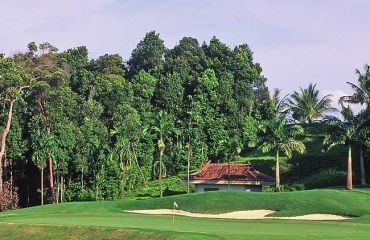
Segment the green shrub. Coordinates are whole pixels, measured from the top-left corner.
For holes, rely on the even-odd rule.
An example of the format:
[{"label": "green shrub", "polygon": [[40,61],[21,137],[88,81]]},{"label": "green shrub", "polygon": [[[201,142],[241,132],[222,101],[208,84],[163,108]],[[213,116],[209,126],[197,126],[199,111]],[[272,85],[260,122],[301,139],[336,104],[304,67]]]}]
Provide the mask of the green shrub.
[{"label": "green shrub", "polygon": [[[160,185],[158,180],[154,180],[139,188],[137,188],[126,193],[126,197],[127,196],[131,198],[133,197],[136,198],[146,198],[159,197],[160,193]],[[187,185],[181,181],[181,177],[179,176],[174,176],[163,179],[162,180],[162,184],[164,192],[164,196],[166,196],[186,193],[187,191]],[[191,187],[191,191],[194,191],[194,187],[192,185]]]},{"label": "green shrub", "polygon": [[330,187],[344,185],[346,182],[346,172],[342,171],[339,171],[335,169],[325,169],[318,172],[318,173],[306,178],[302,181],[301,180],[301,184],[303,184],[305,188],[310,189],[317,188]]},{"label": "green shrub", "polygon": [[65,194],[65,198],[67,202],[76,201],[95,201],[95,192],[93,189],[86,187],[82,190],[81,189],[80,183],[75,182],[77,183],[72,183],[66,190]]}]

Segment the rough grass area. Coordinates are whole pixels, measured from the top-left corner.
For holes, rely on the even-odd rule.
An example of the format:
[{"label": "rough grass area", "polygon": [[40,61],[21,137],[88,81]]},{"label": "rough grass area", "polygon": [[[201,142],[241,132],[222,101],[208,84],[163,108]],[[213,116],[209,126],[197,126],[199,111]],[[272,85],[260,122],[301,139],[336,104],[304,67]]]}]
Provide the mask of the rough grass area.
[{"label": "rough grass area", "polygon": [[[88,202],[67,203],[55,205],[49,205],[0,213],[0,233],[1,239],[144,239],[148,238],[157,239],[292,239],[367,239],[370,234],[370,188],[363,188],[349,192],[339,189],[329,189],[276,193],[219,192],[212,192],[173,196],[162,198],[130,201]],[[147,209],[172,208],[173,200],[177,202],[181,209],[193,212],[199,212],[218,213],[239,210],[258,209],[271,209],[280,211],[274,216],[290,216],[314,213],[327,213],[360,217],[349,220],[339,221],[322,221],[318,222],[310,221],[282,220],[243,220],[194,218],[177,216],[173,224],[172,216],[132,214],[123,212],[124,209]],[[8,223],[28,224],[30,225],[8,225]]]},{"label": "rough grass area", "polygon": [[130,230],[126,230],[114,228],[92,227],[61,226],[43,225],[35,225],[13,224],[2,223],[0,226],[0,235],[2,240],[11,240],[15,239],[30,240],[39,240],[62,239],[77,239],[81,240],[102,239],[116,240],[121,239],[134,240],[149,239],[156,240],[185,239],[179,237],[177,238],[175,234],[165,233],[167,234],[162,234],[146,231]]}]

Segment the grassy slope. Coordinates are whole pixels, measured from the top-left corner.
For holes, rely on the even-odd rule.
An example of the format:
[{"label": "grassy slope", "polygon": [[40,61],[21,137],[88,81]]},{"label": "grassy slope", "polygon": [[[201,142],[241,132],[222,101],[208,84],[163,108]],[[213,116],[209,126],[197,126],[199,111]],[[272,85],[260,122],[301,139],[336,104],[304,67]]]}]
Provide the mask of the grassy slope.
[{"label": "grassy slope", "polygon": [[[56,228],[52,230],[31,227],[27,232],[37,232],[44,236],[62,236],[68,234],[74,234],[68,239],[86,239],[81,237],[84,231],[89,232],[91,227],[106,227],[100,231],[93,228],[91,232],[98,231],[95,239],[107,239],[106,235],[114,239],[120,239],[114,234],[118,234],[115,228],[130,229],[124,234],[131,234],[125,239],[136,239],[137,234],[145,234],[155,239],[174,239],[174,236],[181,239],[296,239],[298,235],[300,239],[367,239],[370,234],[369,224],[370,220],[370,189],[364,189],[351,192],[340,190],[317,190],[281,193],[254,193],[232,192],[211,192],[200,194],[183,195],[167,197],[162,199],[153,199],[137,201],[116,202],[92,202],[70,203],[17,210],[0,214],[0,230],[0,236],[11,236],[17,231],[3,223],[38,224],[71,225],[85,226],[81,228]],[[290,216],[311,213],[331,213],[362,216],[360,218],[346,221],[334,222],[318,222],[275,220],[237,220],[215,219],[201,219],[177,216],[174,224],[170,216],[159,216],[122,213],[123,208],[128,209],[139,209],[170,208],[174,200],[178,202],[181,209],[203,212],[220,212],[245,209],[256,209],[267,208],[281,211],[276,215]],[[23,232],[17,232],[17,236],[21,237]],[[28,239],[38,239],[30,237]]]},{"label": "grassy slope", "polygon": [[160,198],[151,199],[140,201],[133,201],[125,203],[124,209],[142,209],[165,208],[171,208],[173,200],[177,202],[182,210],[194,212],[219,213],[241,210],[268,209],[279,211],[273,216],[293,216],[314,213],[330,213],[334,214],[359,216],[370,215],[370,190],[355,190],[351,192],[340,190],[313,190],[290,192],[285,192],[279,193],[271,192],[253,193],[234,191],[230,192],[229,191],[197,193],[188,195],[172,196],[160,199]]}]

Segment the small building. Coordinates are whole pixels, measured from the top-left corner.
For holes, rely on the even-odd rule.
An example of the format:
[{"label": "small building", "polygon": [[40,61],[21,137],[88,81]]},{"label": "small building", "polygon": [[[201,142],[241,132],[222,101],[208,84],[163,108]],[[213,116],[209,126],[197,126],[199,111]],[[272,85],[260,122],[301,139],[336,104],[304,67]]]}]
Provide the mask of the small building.
[{"label": "small building", "polygon": [[[257,192],[262,191],[262,186],[265,185],[271,186],[274,185],[274,178],[267,175],[254,169],[251,163],[238,164],[226,163],[209,163],[205,164],[201,170],[197,172],[190,175],[189,180],[190,183],[195,185],[195,191],[198,192],[210,191],[227,190],[231,190],[248,191]],[[187,175],[182,180],[187,183]]]}]

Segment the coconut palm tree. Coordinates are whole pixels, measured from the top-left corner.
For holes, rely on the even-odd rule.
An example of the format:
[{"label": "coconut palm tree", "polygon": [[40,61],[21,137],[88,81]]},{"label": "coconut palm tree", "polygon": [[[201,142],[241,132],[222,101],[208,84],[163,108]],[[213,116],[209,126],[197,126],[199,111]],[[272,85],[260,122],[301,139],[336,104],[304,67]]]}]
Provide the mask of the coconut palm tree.
[{"label": "coconut palm tree", "polygon": [[297,125],[287,125],[285,115],[280,115],[267,122],[262,126],[262,130],[263,134],[261,138],[257,140],[259,143],[259,148],[264,152],[274,152],[276,155],[275,178],[275,191],[280,191],[280,159],[280,154],[284,154],[286,156],[290,158],[293,152],[304,153],[305,149],[305,146],[303,142],[296,139],[297,135],[303,132],[303,128]]},{"label": "coconut palm tree", "polygon": [[[341,97],[339,102],[342,104],[345,103],[359,104],[363,105],[364,103],[368,108],[369,112],[370,100],[370,66],[365,63],[362,74],[360,70],[356,69],[356,74],[358,77],[358,85],[350,82],[347,82],[351,87],[354,91],[353,95],[349,96],[345,96]],[[366,182],[364,164],[363,147],[364,145],[362,141],[359,141],[360,149],[360,161],[361,183],[362,185],[366,185]],[[362,139],[366,139],[366,134],[365,122],[363,126]],[[366,117],[366,111],[364,111],[358,115],[365,121]]]},{"label": "coconut palm tree", "polygon": [[274,110],[276,115],[285,114],[287,113],[289,106],[287,103],[287,97],[290,95],[288,94],[283,97],[281,97],[281,89],[278,89],[276,88],[270,98],[271,104]]},{"label": "coconut palm tree", "polygon": [[[370,105],[370,66],[365,63],[363,72],[362,74],[360,70],[356,69],[356,74],[358,77],[358,85],[350,82],[347,82],[351,87],[355,92],[350,96],[344,96],[340,98],[339,102],[343,104],[344,103],[361,104],[361,105],[365,104],[368,108]],[[363,142],[359,140],[360,150],[360,161],[361,183],[362,185],[366,185],[365,170],[364,165]],[[366,137],[366,132],[363,128],[362,134],[364,140]],[[364,120],[363,116],[366,114],[360,112],[359,116]]]},{"label": "coconut palm tree", "polygon": [[288,101],[289,107],[292,113],[292,117],[296,120],[304,122],[312,123],[315,119],[322,118],[326,112],[335,111],[337,110],[331,107],[331,95],[326,95],[321,98],[319,97],[320,93],[316,88],[316,84],[309,84],[308,88],[300,88],[299,92],[295,91],[290,97]]},{"label": "coconut palm tree", "polygon": [[329,150],[333,147],[338,145],[342,145],[346,146],[348,150],[347,165],[347,190],[351,191],[353,187],[352,178],[352,148],[355,143],[360,141],[361,136],[364,130],[364,123],[363,118],[355,115],[350,107],[344,107],[343,105],[341,113],[344,120],[342,120],[336,117],[332,116],[326,119],[326,123],[329,127],[329,134],[324,139],[324,146],[326,146],[326,149]]},{"label": "coconut palm tree", "polygon": [[354,91],[353,95],[349,96],[344,96],[340,98],[340,102],[344,102],[357,104],[361,104],[361,105],[365,104],[370,107],[370,66],[366,64],[365,63],[363,73],[360,72],[360,70],[356,69],[356,74],[358,77],[358,85],[354,84],[350,82],[346,82],[348,83]]}]

